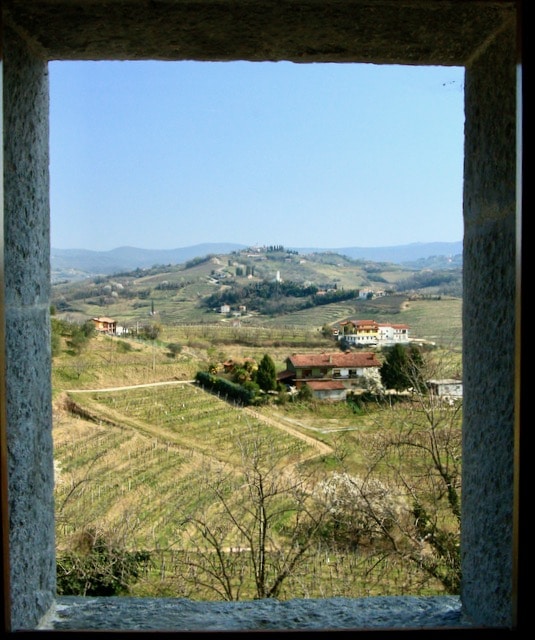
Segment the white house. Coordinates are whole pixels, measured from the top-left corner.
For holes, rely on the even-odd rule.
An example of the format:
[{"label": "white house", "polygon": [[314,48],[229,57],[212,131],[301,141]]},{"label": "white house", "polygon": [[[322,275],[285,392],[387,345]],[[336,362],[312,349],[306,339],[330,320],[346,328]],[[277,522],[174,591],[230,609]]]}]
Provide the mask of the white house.
[{"label": "white house", "polygon": [[400,344],[409,344],[409,327],[405,324],[394,324],[378,323],[378,335],[380,344],[386,345],[399,343]]}]

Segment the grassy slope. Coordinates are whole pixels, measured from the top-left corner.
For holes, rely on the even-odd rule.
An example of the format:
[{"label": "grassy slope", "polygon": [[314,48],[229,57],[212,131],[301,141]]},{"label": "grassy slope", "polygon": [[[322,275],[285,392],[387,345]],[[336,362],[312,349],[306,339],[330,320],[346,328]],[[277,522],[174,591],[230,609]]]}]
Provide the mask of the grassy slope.
[{"label": "grassy slope", "polygon": [[[276,260],[270,258],[257,261],[243,256],[226,255],[216,256],[192,266],[179,265],[110,277],[106,279],[54,285],[53,290],[53,303],[60,308],[66,304],[65,317],[82,321],[97,315],[113,316],[120,324],[132,326],[156,320],[149,315],[153,307],[157,314],[156,319],[165,325],[231,322],[232,319],[200,306],[201,299],[214,293],[233,281],[242,286],[257,281],[274,279],[278,271],[284,280],[312,284],[319,286],[336,284],[339,289],[386,289],[416,273],[415,269],[387,263],[371,263],[349,260],[338,254],[312,256],[283,256]],[[354,302],[328,306],[268,319],[270,325],[319,326],[359,312],[360,304]],[[237,265],[254,268],[253,279],[236,276]],[[400,312],[395,295],[392,301],[386,304],[392,314]],[[248,315],[240,322],[257,324],[265,321]],[[166,283],[179,288],[167,289],[161,287]],[[216,280],[213,274],[226,275],[222,280]]]},{"label": "grassy slope", "polygon": [[[60,363],[73,357],[64,352],[54,367],[55,388],[54,437],[56,471],[56,514],[58,550],[70,547],[74,536],[86,527],[94,527],[123,541],[128,548],[158,550],[154,556],[159,571],[144,578],[135,588],[133,595],[158,595],[214,598],[214,593],[192,590],[175,576],[173,563],[177,552],[188,544],[180,533],[180,517],[186,513],[208,513],[213,506],[202,488],[202,479],[221,464],[227,464],[238,474],[235,439],[250,427],[275,438],[279,452],[281,471],[287,471],[296,461],[304,461],[321,476],[342,469],[338,456],[344,456],[344,467],[356,475],[365,468],[367,460],[361,457],[369,440],[373,441],[381,422],[380,414],[369,413],[355,414],[345,403],[262,407],[253,411],[237,408],[187,382],[191,354],[170,363],[159,346],[154,357],[151,348],[140,348],[134,355],[146,364],[121,365],[121,358],[133,358],[131,353],[118,353],[112,359],[110,344],[116,346],[119,341],[98,337],[92,344],[87,357],[95,363],[94,371],[84,370],[76,384],[62,385],[62,378],[57,378]],[[440,593],[440,587],[421,589],[406,572],[397,573],[393,563],[387,580],[381,578],[376,584],[370,583],[368,557],[349,554],[338,559],[318,557],[304,565],[295,577],[289,580],[281,597],[310,597]],[[113,391],[90,391],[91,388],[147,383],[169,378],[169,373],[183,382]],[[66,410],[67,397],[82,411]],[[75,391],[85,385],[86,391]],[[111,360],[106,367],[100,363]]]},{"label": "grassy slope", "polygon": [[[162,321],[162,333],[154,344],[99,336],[91,341],[90,347],[77,357],[66,350],[53,361],[54,435],[57,481],[56,491],[58,548],[68,545],[70,536],[85,526],[111,528],[136,548],[168,548],[178,543],[176,513],[208,507],[196,487],[206,468],[220,461],[233,463],[231,441],[243,424],[255,424],[267,433],[275,433],[286,454],[311,457],[321,474],[336,469],[335,452],[350,451],[344,462],[356,473],[363,462],[359,455],[366,438],[377,428],[374,415],[356,415],[345,404],[308,407],[292,405],[259,409],[257,417],[230,406],[225,402],[187,384],[103,393],[80,393],[76,391],[169,381],[187,381],[211,362],[248,357],[259,359],[268,352],[281,370],[290,352],[337,349],[336,343],[321,337],[320,327],[349,318],[365,318],[408,324],[412,335],[460,350],[461,300],[453,299],[407,301],[403,295],[363,302],[336,304],[272,318],[242,317],[238,326],[217,314],[204,314],[199,325],[199,311],[192,302],[214,286],[196,279],[171,296],[166,291],[154,295],[157,316],[148,317],[151,300],[120,299],[111,306],[80,305],[80,312],[67,316],[82,320],[99,315],[128,318],[134,321]],[[85,418],[65,409],[66,392],[85,411]],[[177,341],[183,349],[176,357],[171,357],[165,345]],[[159,275],[140,278],[140,286],[152,288]],[[204,264],[193,268],[207,276],[212,266]],[[452,372],[460,371],[460,356],[453,361]],[[163,321],[172,317],[172,324]]]},{"label": "grassy slope", "polygon": [[[184,381],[192,380],[197,370],[205,367],[210,362],[248,357],[260,359],[265,352],[273,357],[279,369],[283,369],[286,356],[296,350],[294,342],[306,342],[307,333],[291,332],[285,345],[280,345],[284,332],[273,328],[258,333],[265,342],[255,345],[241,345],[230,342],[214,345],[215,338],[232,340],[233,333],[209,327],[188,327],[178,336],[176,327],[168,330],[173,341],[182,338],[186,344],[175,358],[170,358],[163,341],[151,344],[99,336],[92,339],[89,348],[76,358],[65,349],[54,361],[53,371],[54,405],[54,437],[58,470],[58,504],[62,505],[68,494],[68,507],[63,508],[59,521],[63,523],[59,538],[72,529],[65,524],[81,506],[87,522],[110,522],[118,516],[120,521],[133,512],[143,524],[135,535],[148,545],[155,525],[145,513],[147,502],[161,502],[166,505],[176,504],[175,486],[188,485],[201,466],[216,453],[219,460],[234,463],[228,447],[237,430],[247,421],[277,432],[290,449],[297,447],[302,454],[311,455],[310,438],[318,442],[316,453],[327,471],[333,468],[334,458],[321,449],[323,444],[334,451],[345,446],[353,452],[346,460],[357,472],[360,461],[356,442],[374,428],[374,416],[354,414],[345,403],[308,407],[291,404],[284,407],[259,408],[258,413],[274,422],[269,425]],[[82,393],[75,391],[110,388],[170,381],[183,383],[125,391]],[[66,409],[66,395],[87,413],[85,418]],[[171,529],[159,525],[158,544],[170,543]],[[313,349],[323,351],[334,348],[334,343],[323,341]],[[97,496],[106,495],[106,502],[95,501]],[[459,360],[455,359],[453,367],[459,369]],[[162,512],[158,520],[169,517]]]},{"label": "grassy slope", "polygon": [[[138,548],[168,548],[177,542],[177,514],[205,507],[199,487],[202,470],[220,464],[237,465],[233,437],[247,420],[248,424],[267,434],[274,428],[245,414],[224,401],[187,384],[124,391],[69,394],[70,399],[84,409],[85,419],[59,409],[55,415],[54,437],[57,465],[56,495],[58,519],[58,546],[65,545],[70,534],[87,524],[96,525],[105,530],[120,530],[128,522],[132,527],[130,544]],[[313,446],[280,430],[276,435],[282,463],[314,454]]]}]

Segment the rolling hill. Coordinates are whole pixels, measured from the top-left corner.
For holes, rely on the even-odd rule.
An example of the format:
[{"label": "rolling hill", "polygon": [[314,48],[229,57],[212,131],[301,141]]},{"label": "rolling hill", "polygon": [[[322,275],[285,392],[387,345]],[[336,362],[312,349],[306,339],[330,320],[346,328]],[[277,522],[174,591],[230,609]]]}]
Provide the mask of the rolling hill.
[{"label": "rolling hill", "polygon": [[441,301],[441,313],[448,313],[446,299],[452,299],[458,308],[462,300],[462,268],[458,260],[430,258],[414,265],[353,259],[331,252],[300,254],[296,251],[279,248],[265,251],[244,250],[193,258],[179,265],[162,265],[77,280],[57,282],[52,286],[52,302],[56,315],[70,321],[83,322],[95,316],[109,316],[131,331],[144,325],[157,323],[166,326],[214,324],[247,327],[299,327],[317,330],[324,325],[338,322],[349,317],[368,317],[387,322],[409,322],[400,316],[410,314],[415,300]]},{"label": "rolling hill", "polygon": [[[131,247],[120,247],[107,251],[96,251],[84,249],[65,249],[51,248],[51,261],[52,281],[81,279],[97,275],[110,275],[139,268],[143,269],[159,265],[175,265],[182,264],[194,258],[248,250],[247,246],[234,243],[206,243],[168,250],[156,250]],[[447,261],[455,257],[458,261],[462,250],[462,242],[453,242],[412,243],[405,245],[386,247],[351,247],[335,249],[321,248],[288,248],[302,255],[324,253],[335,253],[353,259],[398,263],[411,263],[441,256]]]}]

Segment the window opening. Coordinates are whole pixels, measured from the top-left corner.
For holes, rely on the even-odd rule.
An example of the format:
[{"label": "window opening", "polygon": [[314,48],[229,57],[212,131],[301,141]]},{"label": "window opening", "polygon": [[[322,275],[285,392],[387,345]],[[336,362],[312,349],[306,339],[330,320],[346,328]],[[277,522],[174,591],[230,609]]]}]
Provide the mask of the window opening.
[{"label": "window opening", "polygon": [[[369,330],[342,323],[369,319],[400,290],[411,306],[451,303],[446,324],[443,310],[410,343],[418,352],[444,348],[445,378],[460,376],[460,355],[459,254],[429,254],[425,268],[405,268],[372,250],[426,241],[451,243],[462,240],[462,70],[457,68],[373,68],[369,65],[298,65],[260,63],[51,63],[51,196],[53,295],[53,386],[58,395],[55,414],[58,567],[66,577],[60,589],[82,590],[84,595],[159,595],[199,597],[199,588],[219,551],[227,555],[202,598],[238,599],[243,592],[254,596],[313,597],[378,595],[373,585],[355,585],[355,592],[341,592],[343,582],[363,569],[350,565],[356,550],[388,541],[390,523],[401,511],[419,513],[427,531],[412,529],[414,538],[454,533],[453,521],[438,529],[423,504],[399,505],[382,482],[359,484],[357,473],[345,473],[356,448],[354,421],[371,430],[362,391],[375,395],[382,380],[375,362],[333,366],[332,361],[295,368],[285,383],[286,361],[294,352],[364,355],[371,346]],[[327,495],[347,504],[332,517],[332,504],[317,518],[306,521],[311,484],[271,485],[283,495],[275,505],[285,516],[270,523],[282,538],[295,540],[295,555],[281,554],[274,565],[275,538],[251,554],[252,527],[238,536],[228,525],[238,512],[236,476],[225,474],[231,464],[257,480],[275,463],[262,448],[266,446],[297,469],[296,458],[316,488],[316,504],[327,504]],[[395,577],[394,560],[379,593],[400,595],[441,586],[456,592],[448,576]],[[312,535],[317,536],[317,556],[278,592],[268,590]],[[408,329],[391,319],[382,325],[384,345],[404,344]],[[414,395],[425,381],[406,368],[410,381],[392,382],[393,388]],[[436,400],[455,425],[462,406],[456,398]],[[272,562],[270,579],[251,570],[252,559]],[[317,573],[325,582],[324,593],[314,592],[303,576]],[[395,74],[403,75],[409,86],[394,98]],[[435,121],[427,99],[437,100],[443,120]],[[416,120],[409,117],[411,93],[419,106]],[[289,410],[307,406],[305,422]],[[331,418],[342,408],[351,407],[351,417]],[[172,249],[189,248],[178,265]],[[358,513],[362,520],[353,531],[347,521]],[[348,499],[361,502],[357,511],[347,512]],[[377,225],[384,213],[396,213],[386,225]],[[332,543],[337,534],[345,545],[343,554]],[[262,440],[243,437],[251,431],[264,433]],[[365,93],[359,112],[354,102],[357,93]],[[282,106],[288,97],[298,98],[287,111]],[[258,508],[268,496],[258,493],[254,505]],[[365,145],[373,126],[374,146]],[[376,84],[389,87],[378,98]],[[446,221],[453,221],[448,237],[444,237]],[[441,219],[436,231],[425,223]],[[330,383],[347,377],[351,385]],[[329,476],[321,467],[336,464]],[[371,251],[352,254],[351,246]],[[231,434],[221,426],[232,421]],[[368,181],[375,186],[363,196]],[[374,509],[363,507],[373,497]]]}]

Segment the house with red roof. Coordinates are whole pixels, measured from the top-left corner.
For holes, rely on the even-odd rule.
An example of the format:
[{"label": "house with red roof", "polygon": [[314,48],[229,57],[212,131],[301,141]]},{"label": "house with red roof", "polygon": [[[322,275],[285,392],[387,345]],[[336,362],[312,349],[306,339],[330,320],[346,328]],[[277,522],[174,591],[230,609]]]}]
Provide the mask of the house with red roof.
[{"label": "house with red roof", "polygon": [[381,363],[373,352],[336,352],[330,353],[293,354],[286,359],[286,369],[278,377],[280,381],[300,389],[305,384],[309,386],[315,397],[322,399],[343,400],[349,391],[358,392],[368,389],[381,387],[380,369]]},{"label": "house with red roof", "polygon": [[114,335],[117,333],[117,323],[114,319],[107,317],[93,317],[92,320],[94,324],[96,331],[102,333]]}]

